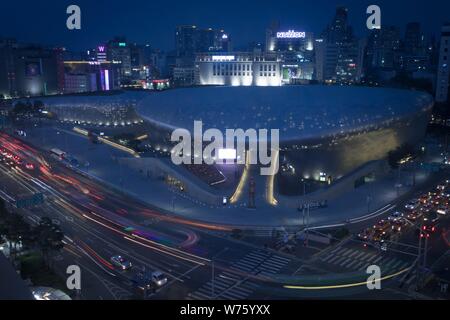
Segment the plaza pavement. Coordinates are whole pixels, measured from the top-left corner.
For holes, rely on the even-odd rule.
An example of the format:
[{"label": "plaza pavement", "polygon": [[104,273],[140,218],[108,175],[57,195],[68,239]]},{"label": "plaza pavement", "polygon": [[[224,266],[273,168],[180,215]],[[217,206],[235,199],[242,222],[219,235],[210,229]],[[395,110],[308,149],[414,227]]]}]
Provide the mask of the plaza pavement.
[{"label": "plaza pavement", "polygon": [[[213,206],[192,198],[185,194],[177,193],[169,188],[167,184],[158,179],[148,177],[143,174],[128,168],[120,164],[118,159],[122,157],[131,157],[131,155],[104,144],[94,144],[82,136],[70,131],[52,127],[35,127],[28,130],[25,140],[44,149],[59,148],[76,158],[80,164],[79,169],[92,177],[101,181],[108,185],[133,196],[154,206],[183,217],[213,224],[228,225],[233,225],[241,227],[260,227],[299,226],[303,225],[303,217],[301,212],[291,206],[278,205],[273,207],[264,201],[264,187],[257,181],[256,209],[248,209],[245,204],[249,194],[245,188],[242,196],[243,200],[236,205],[225,206],[221,205]],[[381,213],[393,203],[398,196],[410,190],[412,179],[411,173],[401,172],[402,186],[398,191],[395,186],[397,182],[397,172],[390,172],[384,179],[367,184],[329,202],[327,208],[310,211],[309,227],[316,227],[325,226],[363,220],[367,217],[374,216]],[[419,184],[427,178],[428,173],[419,169],[416,173],[416,183]],[[368,195],[371,199],[368,205]],[[299,204],[302,199],[298,197]]]}]

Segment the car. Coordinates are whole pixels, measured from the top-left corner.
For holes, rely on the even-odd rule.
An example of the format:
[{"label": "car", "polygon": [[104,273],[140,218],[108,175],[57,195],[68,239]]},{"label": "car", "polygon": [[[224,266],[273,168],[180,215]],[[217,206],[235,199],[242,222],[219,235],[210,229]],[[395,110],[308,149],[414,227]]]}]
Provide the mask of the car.
[{"label": "car", "polygon": [[447,215],[448,209],[445,207],[441,207],[437,209],[436,212],[438,214],[443,215]]},{"label": "car", "polygon": [[143,271],[141,271],[137,273],[131,278],[131,283],[137,288],[146,292],[149,290],[154,289],[154,284],[152,280],[151,274],[148,274],[150,273]]},{"label": "car", "polygon": [[432,202],[431,200],[432,205],[439,206],[441,202],[442,199],[441,196],[435,196],[432,200]]},{"label": "car", "polygon": [[388,246],[387,242],[383,241],[381,241],[380,244],[380,250],[386,252],[388,250]]},{"label": "car", "polygon": [[404,214],[398,211],[397,211],[393,213],[388,217],[388,221],[396,221],[402,219],[404,216]]},{"label": "car", "polygon": [[132,267],[132,263],[123,257],[119,255],[117,255],[110,258],[111,262],[115,267],[116,267],[122,270],[127,270],[131,268]]},{"label": "car", "polygon": [[448,191],[443,191],[441,195],[445,198],[450,198],[450,192]]},{"label": "car", "polygon": [[413,200],[409,202],[405,205],[405,209],[410,210],[414,210],[418,208],[419,204],[417,200]]},{"label": "car", "polygon": [[433,224],[424,224],[421,229],[424,232],[433,233],[437,231],[437,227]]},{"label": "car", "polygon": [[416,211],[412,211],[410,212],[406,215],[406,219],[410,220],[411,221],[415,221],[422,216],[422,212]]},{"label": "car", "polygon": [[373,232],[373,230],[371,229],[366,229],[361,232],[357,234],[357,238],[360,240],[365,241],[369,240]]},{"label": "car", "polygon": [[430,200],[430,196],[427,194],[426,195],[422,195],[419,199],[419,202],[422,204],[428,204],[426,203]]},{"label": "car", "polygon": [[435,212],[431,212],[431,213],[423,218],[423,222],[424,224],[427,223],[436,223],[439,219],[439,215]]},{"label": "car", "polygon": [[32,163],[27,163],[25,166],[27,170],[34,170],[35,167],[34,166]]},{"label": "car", "polygon": [[167,277],[165,276],[163,272],[159,271],[154,271],[151,276],[152,280],[153,283],[159,287],[164,286],[168,281]]},{"label": "car", "polygon": [[423,205],[420,209],[420,211],[424,213],[428,213],[432,210],[433,206],[430,204],[426,204],[428,205]]},{"label": "car", "polygon": [[394,221],[392,221],[392,230],[395,232],[401,232],[406,223],[406,222],[404,218],[401,218]]},{"label": "car", "polygon": [[384,231],[376,230],[372,237],[372,241],[376,243],[379,242],[386,240],[388,240],[390,238],[390,234],[386,231]]},{"label": "car", "polygon": [[439,195],[438,194],[438,193],[434,191],[431,191],[428,193],[430,197],[430,200],[432,200]]},{"label": "car", "polygon": [[373,226],[373,229],[376,231],[382,232],[387,231],[390,227],[390,222],[387,220],[380,220],[377,224]]}]

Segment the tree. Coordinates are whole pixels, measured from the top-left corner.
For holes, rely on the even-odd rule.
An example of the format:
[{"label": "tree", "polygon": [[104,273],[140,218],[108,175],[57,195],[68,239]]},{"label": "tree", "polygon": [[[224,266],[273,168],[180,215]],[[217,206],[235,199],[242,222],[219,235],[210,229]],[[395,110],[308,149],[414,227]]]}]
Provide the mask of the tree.
[{"label": "tree", "polygon": [[14,258],[17,251],[17,245],[19,244],[24,247],[29,245],[33,243],[33,237],[31,228],[29,224],[25,221],[23,217],[17,214],[11,213],[9,215],[9,227],[10,229],[8,237],[10,244],[11,256]]},{"label": "tree", "polygon": [[5,201],[4,203],[3,199],[0,199],[0,238],[5,237],[7,237],[9,233],[8,214],[8,212],[5,206]]},{"label": "tree", "polygon": [[50,258],[53,253],[58,252],[64,247],[63,240],[64,236],[62,232],[59,227],[52,222],[50,218],[46,217],[42,217],[40,221],[38,226],[34,230],[36,241],[40,248],[45,262],[46,262],[48,267],[50,267]]},{"label": "tree", "polygon": [[8,240],[9,244],[9,248],[11,257],[14,258],[17,251],[17,245],[28,246],[33,244],[33,233],[29,224],[24,220],[22,216],[9,212],[6,208],[3,199],[0,204],[0,237],[4,237]]}]

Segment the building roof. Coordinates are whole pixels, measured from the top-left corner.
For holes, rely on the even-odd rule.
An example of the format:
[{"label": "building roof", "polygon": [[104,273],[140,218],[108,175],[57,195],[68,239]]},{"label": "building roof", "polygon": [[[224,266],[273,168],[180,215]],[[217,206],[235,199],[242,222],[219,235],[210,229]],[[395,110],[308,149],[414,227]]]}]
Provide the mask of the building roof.
[{"label": "building roof", "polygon": [[279,129],[281,141],[313,138],[368,129],[391,120],[396,120],[431,108],[434,100],[429,94],[422,92],[396,89],[349,86],[332,86],[310,85],[304,86],[261,87],[209,87],[183,88],[159,92],[131,91],[108,95],[79,95],[38,98],[30,98],[31,101],[42,100],[46,106],[53,106],[84,109],[88,108],[111,109],[121,106],[135,106],[137,113],[146,120],[171,129],[184,128],[193,131],[194,120],[203,120],[203,129],[216,128],[221,130],[230,129]]},{"label": "building roof", "polygon": [[30,102],[39,101],[43,102],[45,106],[51,107],[70,108],[108,108],[127,106],[133,106],[144,97],[148,95],[148,93],[143,91],[128,91],[124,92],[111,92],[102,94],[94,93],[77,94],[67,95],[58,95],[42,97],[38,97],[22,98],[15,100],[15,103],[19,102]]},{"label": "building roof", "polygon": [[307,86],[258,87],[204,87],[170,90],[148,95],[137,104],[136,109],[139,115],[148,121],[172,128],[185,128],[192,131],[194,120],[203,120],[203,131],[210,128],[229,129],[280,129],[280,140],[311,138],[362,130],[387,121],[394,120],[430,109],[433,103],[432,96],[422,92],[395,89],[360,87],[311,85]]},{"label": "building roof", "polygon": [[18,273],[16,272],[11,264],[4,255],[0,251],[0,300],[33,300],[33,297],[31,291],[27,286]]}]

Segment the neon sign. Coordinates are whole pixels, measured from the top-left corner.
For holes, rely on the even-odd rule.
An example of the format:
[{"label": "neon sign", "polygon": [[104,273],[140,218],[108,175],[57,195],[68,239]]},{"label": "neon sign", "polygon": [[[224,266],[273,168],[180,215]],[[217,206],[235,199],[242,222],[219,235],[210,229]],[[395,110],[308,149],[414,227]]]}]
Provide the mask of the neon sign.
[{"label": "neon sign", "polygon": [[293,30],[289,30],[286,32],[277,32],[277,38],[290,38],[294,39],[301,38],[306,38],[306,32],[298,32]]},{"label": "neon sign", "polygon": [[212,56],[212,61],[233,61],[235,60],[235,56],[233,55],[215,55],[217,56]]}]

